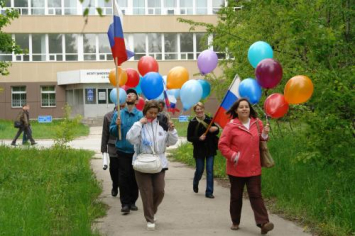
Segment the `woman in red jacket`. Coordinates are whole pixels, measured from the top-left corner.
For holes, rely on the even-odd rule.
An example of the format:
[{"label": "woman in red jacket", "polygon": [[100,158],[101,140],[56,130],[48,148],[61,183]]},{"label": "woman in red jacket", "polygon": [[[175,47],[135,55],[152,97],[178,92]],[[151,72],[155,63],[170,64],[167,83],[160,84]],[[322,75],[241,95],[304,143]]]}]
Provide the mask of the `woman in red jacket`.
[{"label": "woman in red jacket", "polygon": [[[231,185],[230,212],[233,224],[231,228],[233,230],[239,229],[242,205],[244,184],[246,185],[250,201],[254,214],[257,226],[261,228],[261,234],[265,234],[274,228],[273,223],[269,222],[268,214],[261,194],[261,168],[259,148],[260,139],[264,140],[268,139],[269,127],[267,124],[264,128],[261,121],[257,118],[257,114],[247,99],[241,98],[236,101],[227,112],[233,119],[226,125],[221,135],[219,142],[219,149],[224,157],[227,159],[227,172]],[[259,122],[260,130],[262,130],[261,136],[259,134],[256,122]]]}]

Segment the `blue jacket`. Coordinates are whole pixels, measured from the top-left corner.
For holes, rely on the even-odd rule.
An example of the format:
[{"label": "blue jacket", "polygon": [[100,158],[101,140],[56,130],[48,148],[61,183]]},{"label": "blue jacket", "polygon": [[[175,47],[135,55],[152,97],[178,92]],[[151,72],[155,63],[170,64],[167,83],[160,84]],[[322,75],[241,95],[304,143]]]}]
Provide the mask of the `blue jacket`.
[{"label": "blue jacket", "polygon": [[[127,139],[126,141],[126,136],[128,132],[135,122],[140,120],[143,116],[142,112],[137,110],[135,107],[130,113],[127,108],[127,107],[120,111],[121,123],[121,136],[122,134],[121,140],[116,139],[116,149],[119,151],[126,153],[134,153],[134,147]],[[116,137],[118,137],[118,128],[116,124],[117,115],[117,111],[116,111],[111,121],[110,128],[110,134]]]}]

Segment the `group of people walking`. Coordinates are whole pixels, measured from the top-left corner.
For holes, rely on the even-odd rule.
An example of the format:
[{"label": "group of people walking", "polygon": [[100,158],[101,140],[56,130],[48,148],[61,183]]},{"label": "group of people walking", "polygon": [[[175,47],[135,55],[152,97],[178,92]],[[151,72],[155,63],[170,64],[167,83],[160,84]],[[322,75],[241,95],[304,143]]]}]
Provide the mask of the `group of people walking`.
[{"label": "group of people walking", "polygon": [[[136,202],[140,193],[143,204],[143,208],[148,230],[154,230],[158,208],[164,197],[165,179],[165,173],[168,169],[168,161],[165,154],[166,147],[177,143],[178,135],[173,123],[167,114],[163,112],[164,103],[153,100],[146,102],[142,112],[136,109],[135,105],[138,100],[137,92],[133,89],[127,89],[127,95],[126,106],[120,110],[120,116],[114,111],[108,113],[104,116],[101,152],[108,152],[110,157],[110,173],[112,181],[112,196],[120,195],[121,212],[126,215],[133,211],[137,211]],[[187,132],[187,140],[193,144],[193,155],[196,165],[192,188],[195,193],[199,193],[199,184],[206,166],[206,183],[205,197],[211,199],[215,198],[213,192],[214,188],[213,171],[214,159],[218,149],[227,160],[227,172],[231,184],[230,195],[230,214],[232,222],[231,230],[238,230],[240,223],[244,187],[246,184],[257,227],[261,227],[261,233],[265,234],[275,227],[269,220],[268,215],[261,193],[261,169],[259,147],[260,140],[268,140],[269,125],[263,126],[262,122],[257,118],[257,114],[247,99],[242,98],[236,101],[228,111],[231,119],[218,139],[219,127],[213,123],[211,117],[205,114],[205,106],[199,102],[193,108],[195,115],[189,122]],[[140,153],[154,153],[158,155],[162,164],[162,170],[158,173],[143,173],[133,169],[132,164]],[[258,132],[257,123],[262,131]],[[117,138],[120,130],[121,137]]]}]

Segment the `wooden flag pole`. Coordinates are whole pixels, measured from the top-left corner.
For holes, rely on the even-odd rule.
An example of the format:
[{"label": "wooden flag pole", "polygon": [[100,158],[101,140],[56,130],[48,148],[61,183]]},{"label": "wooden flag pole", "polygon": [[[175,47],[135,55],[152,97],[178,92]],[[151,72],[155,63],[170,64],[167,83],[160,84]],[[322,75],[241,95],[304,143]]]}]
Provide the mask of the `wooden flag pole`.
[{"label": "wooden flag pole", "polygon": [[[118,66],[117,57],[115,58],[116,80],[117,97],[117,114],[118,116],[116,117],[120,118],[120,111],[119,94],[119,83]],[[118,140],[121,140],[122,135],[121,134],[121,124],[119,124],[118,127]]]}]

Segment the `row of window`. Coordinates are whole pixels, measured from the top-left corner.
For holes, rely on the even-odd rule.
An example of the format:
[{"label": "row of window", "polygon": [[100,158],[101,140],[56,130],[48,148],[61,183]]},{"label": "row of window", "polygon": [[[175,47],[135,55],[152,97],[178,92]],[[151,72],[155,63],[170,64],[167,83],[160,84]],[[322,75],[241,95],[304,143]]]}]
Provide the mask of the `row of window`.
[{"label": "row of window", "polygon": [[[25,54],[16,55],[14,54],[5,54],[0,52],[0,60],[3,61],[104,61],[113,60],[107,34],[13,34],[13,38],[20,47],[25,50]],[[125,34],[126,47],[134,51],[135,55],[131,60],[138,60],[143,56],[152,56],[158,60],[196,60],[199,54],[204,50],[208,48],[208,41],[212,41],[211,37],[206,40],[204,38],[204,33],[133,33],[129,34]],[[225,58],[224,54],[219,54],[220,59]]]},{"label": "row of window", "polygon": [[[227,5],[227,0],[116,0],[123,13],[127,15],[197,15],[216,14],[219,9]],[[82,1],[76,0],[10,0],[6,1],[6,8],[0,10],[4,11],[8,8],[14,8],[18,10],[21,15],[82,15],[87,7],[89,10],[89,15],[93,15],[97,14],[96,8],[101,8],[104,15],[112,15],[112,2],[111,0],[107,2],[103,0],[86,0]]]},{"label": "row of window", "polygon": [[[12,108],[17,108],[21,107],[26,104],[27,100],[26,86],[13,86],[15,87],[11,87],[11,104]],[[55,86],[41,86],[41,107],[55,107],[56,105],[56,95]]]},{"label": "row of window", "polygon": [[[109,95],[112,89],[113,88],[105,88],[101,89],[91,88],[85,88],[85,98],[83,98],[83,89],[79,89],[69,90],[66,91],[66,100],[69,105],[83,105],[85,100],[85,104],[112,104],[112,102]],[[11,104],[12,108],[19,108],[26,104],[27,100],[27,95],[26,86],[12,86],[11,89]],[[56,95],[55,86],[41,86],[41,107],[56,107]]]}]

